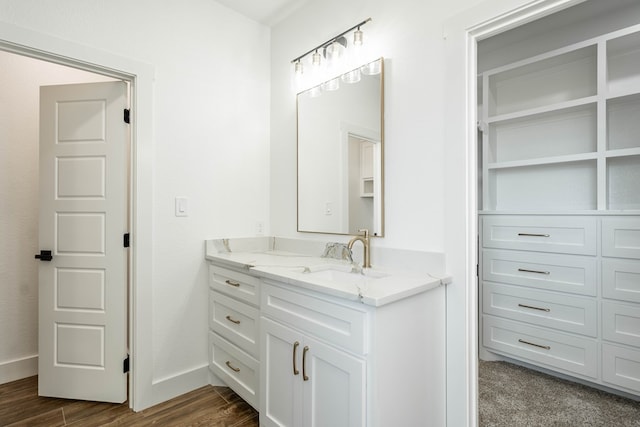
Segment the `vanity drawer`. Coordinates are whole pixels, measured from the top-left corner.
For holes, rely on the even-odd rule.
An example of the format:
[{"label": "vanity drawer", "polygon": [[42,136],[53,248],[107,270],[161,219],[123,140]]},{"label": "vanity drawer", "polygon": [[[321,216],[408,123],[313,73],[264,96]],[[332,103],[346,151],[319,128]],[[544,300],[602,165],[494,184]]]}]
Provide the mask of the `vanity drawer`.
[{"label": "vanity drawer", "polygon": [[616,257],[640,259],[640,218],[634,217],[626,218],[602,218],[602,255],[609,257]]},{"label": "vanity drawer", "polygon": [[255,357],[258,357],[259,347],[258,335],[259,327],[259,310],[247,304],[240,302],[210,289],[209,294],[209,325],[211,329],[246,351]]},{"label": "vanity drawer", "polygon": [[489,215],[482,217],[483,247],[490,248],[509,249],[587,255],[596,255],[596,219],[592,217],[581,217],[523,216]]},{"label": "vanity drawer", "polygon": [[209,332],[209,366],[212,372],[225,382],[235,392],[256,409],[258,409],[259,401],[258,395],[259,379],[259,362],[213,332]]},{"label": "vanity drawer", "polygon": [[213,265],[209,265],[209,283],[211,288],[245,301],[257,306],[259,302],[259,289],[260,279],[256,277],[229,269]]},{"label": "vanity drawer", "polygon": [[484,282],[483,287],[483,310],[485,314],[490,314],[563,331],[596,337],[597,333],[597,304],[594,298],[571,296],[514,286]]},{"label": "vanity drawer", "polygon": [[603,339],[633,346],[640,347],[640,306],[631,304],[624,304],[608,301],[602,301],[602,333]]},{"label": "vanity drawer", "polygon": [[602,290],[604,298],[608,298],[640,303],[640,261],[602,258]]},{"label": "vanity drawer", "polygon": [[365,335],[365,331],[367,327],[367,313],[347,306],[335,303],[307,294],[263,283],[261,295],[262,301],[261,306],[262,314],[289,324],[294,327],[311,334],[334,345],[340,346],[357,354],[366,354],[368,350],[368,341]]},{"label": "vanity drawer", "polygon": [[552,331],[550,330],[492,316],[483,315],[483,345],[499,353],[553,369],[581,375],[595,379],[598,375],[598,345],[596,340]]},{"label": "vanity drawer", "polygon": [[596,295],[597,284],[596,265],[596,258],[581,256],[498,250],[483,250],[482,255],[482,276],[483,280],[531,287],[541,289],[559,291],[592,296]]},{"label": "vanity drawer", "polygon": [[602,370],[603,381],[632,391],[636,393],[640,393],[640,351],[613,345],[603,343],[602,348],[602,360],[603,372]]}]

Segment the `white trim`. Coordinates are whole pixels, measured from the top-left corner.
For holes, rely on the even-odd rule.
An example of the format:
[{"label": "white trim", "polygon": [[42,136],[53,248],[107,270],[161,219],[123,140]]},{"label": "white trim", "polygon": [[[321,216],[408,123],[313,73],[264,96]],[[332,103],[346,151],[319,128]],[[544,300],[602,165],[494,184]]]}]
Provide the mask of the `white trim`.
[{"label": "white trim", "polygon": [[[445,155],[445,180],[447,187],[445,203],[445,230],[447,238],[445,248],[448,272],[453,275],[454,281],[447,288],[447,426],[478,426],[477,383],[478,290],[476,280],[476,268],[478,256],[477,241],[477,201],[478,195],[477,178],[477,72],[476,49],[478,41],[524,24],[580,3],[585,0],[488,0],[454,17],[445,24],[444,35],[446,42],[446,64],[449,71],[445,89],[448,96],[445,107],[446,126]],[[459,341],[463,333],[464,343]],[[466,369],[460,370],[463,362]]]},{"label": "white trim", "polygon": [[4,384],[13,381],[37,375],[38,371],[38,354],[30,356],[0,363],[0,384]]},{"label": "white trim", "polygon": [[131,171],[131,234],[132,238],[130,278],[130,342],[131,364],[129,404],[136,411],[149,407],[154,400],[152,390],[152,321],[150,304],[152,291],[152,216],[153,102],[153,92],[154,68],[150,65],[61,39],[6,23],[0,21],[0,50],[6,51],[121,79],[131,82],[132,136]]},{"label": "white trim", "polygon": [[210,383],[210,372],[207,364],[169,377],[164,378],[153,383],[152,388],[152,393],[153,399],[150,403],[149,406],[164,402],[173,398],[207,385],[216,385]]}]

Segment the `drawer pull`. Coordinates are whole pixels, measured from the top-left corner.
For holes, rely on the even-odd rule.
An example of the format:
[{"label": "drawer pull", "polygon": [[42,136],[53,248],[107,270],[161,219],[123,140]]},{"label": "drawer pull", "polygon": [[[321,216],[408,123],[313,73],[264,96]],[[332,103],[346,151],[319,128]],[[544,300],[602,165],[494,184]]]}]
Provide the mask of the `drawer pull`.
[{"label": "drawer pull", "polygon": [[296,360],[296,356],[297,348],[300,344],[297,340],[293,345],[293,353],[292,351],[293,357],[292,361],[293,369],[293,373],[294,375],[298,375],[299,374],[299,370],[297,369]]},{"label": "drawer pull", "polygon": [[528,269],[518,268],[519,273],[520,272],[524,272],[540,274],[548,275],[551,273],[548,271],[532,270]]},{"label": "drawer pull", "polygon": [[232,370],[237,373],[238,372],[240,372],[240,368],[233,367],[230,361],[226,361],[225,364]]},{"label": "drawer pull", "polygon": [[550,237],[550,235],[548,234],[529,233],[528,233],[518,233],[518,236],[533,237]]},{"label": "drawer pull", "polygon": [[229,314],[228,316],[227,314],[226,319],[229,321],[235,324],[239,325],[241,322],[242,321],[238,320],[233,319]]},{"label": "drawer pull", "polygon": [[309,350],[309,347],[307,346],[306,345],[303,349],[303,380],[308,382],[309,378],[306,374],[306,356]]},{"label": "drawer pull", "polygon": [[240,283],[233,281],[229,279],[228,279],[224,282],[227,284],[231,286],[238,287],[240,287]]},{"label": "drawer pull", "polygon": [[529,309],[537,310],[541,311],[550,312],[550,309],[546,308],[542,308],[523,304],[518,304],[519,307],[521,307]]},{"label": "drawer pull", "polygon": [[518,342],[529,345],[533,346],[547,350],[550,350],[550,346],[547,346],[533,343],[520,339],[519,338]]}]

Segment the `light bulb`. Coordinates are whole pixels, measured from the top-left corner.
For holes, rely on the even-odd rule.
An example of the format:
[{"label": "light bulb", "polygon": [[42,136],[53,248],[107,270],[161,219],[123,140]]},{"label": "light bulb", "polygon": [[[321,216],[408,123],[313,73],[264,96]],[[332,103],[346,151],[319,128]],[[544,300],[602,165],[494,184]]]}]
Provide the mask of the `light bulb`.
[{"label": "light bulb", "polygon": [[353,70],[348,72],[342,75],[341,78],[343,82],[351,84],[352,83],[356,83],[360,81],[361,79],[361,74],[360,69],[355,69]]},{"label": "light bulb", "polygon": [[339,78],[335,78],[326,82],[322,84],[322,89],[326,91],[334,91],[338,89],[339,89]]},{"label": "light bulb", "polygon": [[366,64],[360,68],[363,74],[368,75],[375,75],[380,74],[382,66],[381,61],[377,60]]},{"label": "light bulb", "polygon": [[354,38],[353,39],[353,45],[356,46],[361,46],[363,43],[363,33],[360,29],[360,27],[358,27],[356,31],[353,34]]}]

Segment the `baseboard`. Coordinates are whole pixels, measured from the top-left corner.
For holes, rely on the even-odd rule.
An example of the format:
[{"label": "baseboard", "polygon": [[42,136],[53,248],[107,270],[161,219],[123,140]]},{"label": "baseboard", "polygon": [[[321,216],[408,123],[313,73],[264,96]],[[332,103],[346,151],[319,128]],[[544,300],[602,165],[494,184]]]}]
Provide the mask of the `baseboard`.
[{"label": "baseboard", "polygon": [[38,374],[38,355],[35,355],[27,357],[0,363],[0,384],[2,384],[21,379],[36,375]]},{"label": "baseboard", "polygon": [[157,381],[152,384],[152,400],[144,407],[149,407],[166,401],[209,384],[209,372],[208,365],[204,365],[171,377],[165,378]]}]

